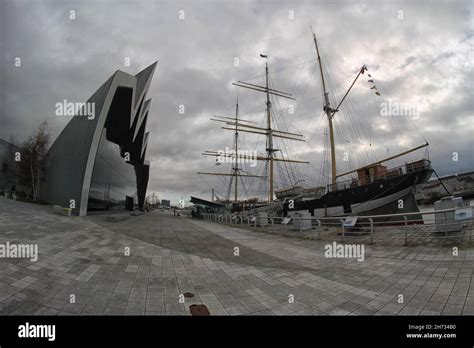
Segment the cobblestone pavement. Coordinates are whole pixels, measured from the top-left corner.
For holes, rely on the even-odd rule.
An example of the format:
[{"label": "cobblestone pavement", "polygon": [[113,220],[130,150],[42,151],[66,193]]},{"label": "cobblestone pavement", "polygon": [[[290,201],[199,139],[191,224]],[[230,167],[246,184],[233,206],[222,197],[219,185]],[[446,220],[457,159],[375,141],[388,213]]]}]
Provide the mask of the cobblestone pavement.
[{"label": "cobblestone pavement", "polygon": [[[189,305],[204,303],[212,315],[457,315],[474,315],[474,246],[460,246],[458,255],[453,257],[452,246],[403,246],[365,245],[365,258],[361,263],[354,258],[325,258],[325,247],[329,241],[304,240],[246,230],[159,212],[148,213],[117,222],[107,222],[104,215],[81,217],[65,217],[53,214],[52,208],[13,201],[0,197],[0,244],[37,244],[39,249],[38,262],[16,258],[0,258],[0,315],[190,315]],[[188,292],[195,295],[182,303],[180,295]]]}]

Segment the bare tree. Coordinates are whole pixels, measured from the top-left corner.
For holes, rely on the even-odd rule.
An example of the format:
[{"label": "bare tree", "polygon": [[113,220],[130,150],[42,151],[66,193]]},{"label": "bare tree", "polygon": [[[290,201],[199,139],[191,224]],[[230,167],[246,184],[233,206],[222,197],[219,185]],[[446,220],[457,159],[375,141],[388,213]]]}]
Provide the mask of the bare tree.
[{"label": "bare tree", "polygon": [[45,120],[38,128],[33,135],[32,135],[21,145],[20,152],[21,156],[20,177],[21,180],[24,185],[30,188],[31,196],[34,201],[38,201],[39,189],[40,183],[43,179],[47,158],[46,158],[51,136],[48,130],[48,125]]}]

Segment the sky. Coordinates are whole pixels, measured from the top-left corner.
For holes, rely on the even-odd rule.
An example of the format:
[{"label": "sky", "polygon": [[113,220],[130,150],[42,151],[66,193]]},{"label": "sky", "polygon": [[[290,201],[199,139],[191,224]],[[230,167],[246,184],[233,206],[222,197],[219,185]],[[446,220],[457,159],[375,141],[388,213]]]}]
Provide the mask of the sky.
[{"label": "sky", "polygon": [[[439,175],[474,170],[474,113],[472,93],[473,1],[282,1],[272,0],[174,1],[48,0],[42,1],[0,0],[0,50],[3,62],[0,68],[0,138],[22,141],[46,119],[54,140],[71,118],[55,116],[55,104],[64,100],[84,103],[118,68],[133,75],[157,60],[158,65],[148,93],[152,101],[147,127],[150,132],[147,154],[151,169],[148,191],[176,203],[181,196],[187,202],[192,195],[210,200],[212,187],[222,196],[226,193],[226,177],[197,175],[197,171],[229,173],[229,165],[215,165],[215,159],[201,155],[204,150],[222,151],[233,142],[233,132],[221,129],[223,125],[209,120],[213,115],[234,116],[237,96],[240,117],[265,127],[265,94],[236,87],[231,83],[239,80],[264,85],[265,60],[258,55],[267,54],[272,88],[291,93],[296,101],[275,97],[272,101],[275,123],[280,130],[303,134],[307,142],[275,141],[281,155],[310,162],[310,164],[279,166],[277,189],[300,183],[307,187],[321,184],[328,178],[327,153],[327,120],[322,111],[323,102],[320,76],[311,29],[316,33],[332,106],[337,105],[362,66],[367,66],[367,72],[359,78],[334,118],[338,173],[428,142],[429,153],[424,150],[408,155],[409,161],[428,156]],[[265,150],[264,137],[242,132],[239,138],[244,149],[257,149],[261,155]],[[254,180],[238,194],[260,194],[262,184]],[[244,170],[262,173],[262,168],[242,164]],[[402,106],[408,111],[403,115],[394,108]]]}]

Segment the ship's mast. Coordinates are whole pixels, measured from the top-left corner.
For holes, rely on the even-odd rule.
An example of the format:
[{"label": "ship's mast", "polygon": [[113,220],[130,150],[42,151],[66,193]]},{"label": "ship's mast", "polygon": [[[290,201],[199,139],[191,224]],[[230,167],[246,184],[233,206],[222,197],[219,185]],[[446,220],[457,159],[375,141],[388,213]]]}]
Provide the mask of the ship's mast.
[{"label": "ship's mast", "polygon": [[[198,172],[198,174],[221,176],[230,176],[228,194],[226,198],[230,201],[230,194],[233,185],[234,187],[234,202],[238,203],[238,181],[240,177],[248,177],[263,178],[262,176],[247,174],[240,174],[241,168],[239,168],[239,160],[248,158],[245,156],[241,156],[238,151],[239,126],[243,126],[252,127],[248,124],[253,124],[255,122],[239,119],[239,110],[238,97],[236,102],[235,117],[214,116],[211,120],[225,123],[234,126],[233,128],[227,128],[234,130],[234,154],[228,154],[220,152],[211,152],[213,156],[217,156],[223,158],[229,158],[233,159],[232,166],[230,174],[211,172]],[[213,188],[212,190],[212,201],[218,197]],[[207,150],[205,155],[210,155]]]},{"label": "ship's mast", "polygon": [[[272,128],[271,115],[271,106],[270,95],[274,95],[280,97],[295,100],[290,94],[270,88],[269,83],[269,77],[268,60],[265,66],[265,85],[263,86],[240,81],[233,83],[233,85],[265,93],[266,95],[266,113],[267,123],[266,128],[254,126],[251,121],[238,119],[238,101],[236,107],[236,114],[235,118],[216,116],[210,120],[226,123],[227,127],[221,127],[225,130],[234,130],[236,142],[238,137],[238,132],[244,132],[262,135],[266,135],[266,156],[249,157],[249,155],[237,153],[237,146],[235,149],[235,154],[230,155],[226,154],[222,154],[216,151],[206,151],[202,154],[208,156],[226,157],[235,159],[235,164],[234,169],[231,174],[226,174],[203,172],[198,172],[198,174],[233,176],[237,180],[237,177],[244,177],[267,178],[269,182],[268,199],[270,203],[273,201],[274,191],[274,162],[305,163],[310,162],[277,157],[273,156],[276,151],[273,146],[273,137],[282,138],[297,141],[304,141],[303,136],[300,134],[281,131]],[[238,165],[238,159],[250,159],[260,161],[266,161],[268,164],[269,173],[268,177],[249,174],[241,174]],[[235,184],[235,199],[237,202],[237,182]],[[261,54],[260,57],[267,59],[266,55]]]},{"label": "ship's mast", "polygon": [[238,136],[239,138],[238,127],[238,98],[236,104],[235,121],[235,162],[233,170],[235,183],[234,184],[234,202],[237,203],[238,199],[238,177],[239,171],[238,164],[239,160],[238,153]]},{"label": "ship's mast", "polygon": [[332,119],[336,110],[332,109],[330,105],[329,97],[326,88],[320,55],[319,51],[316,37],[313,32],[313,37],[317,55],[320,71],[322,82],[324,97],[324,105],[323,109],[327,116],[329,125],[330,146],[331,162],[331,184],[335,185],[336,181],[336,167],[335,150],[334,133]]},{"label": "ship's mast", "polygon": [[[285,132],[276,131],[272,128],[271,115],[271,107],[270,94],[294,100],[291,96],[291,94],[273,89],[270,88],[269,83],[268,55],[260,54],[260,57],[266,59],[265,72],[265,86],[261,86],[239,81],[233,85],[241,87],[252,89],[262,92],[265,92],[266,96],[266,113],[267,123],[265,131],[266,139],[266,146],[268,169],[268,182],[269,186],[268,191],[268,202],[272,203],[274,195],[274,163],[275,159],[274,154],[276,151],[273,146],[273,137],[276,136],[284,137],[288,139],[292,139],[283,135]],[[300,137],[301,135],[296,134],[295,137]],[[301,140],[297,138],[292,140]],[[275,131],[279,134],[274,134]]]},{"label": "ship's mast", "polygon": [[265,69],[266,75],[266,101],[267,123],[267,150],[269,169],[269,184],[268,201],[272,203],[274,193],[273,182],[274,178],[273,177],[274,167],[273,156],[274,152],[273,145],[273,132],[271,124],[271,106],[269,89],[268,70],[268,62],[267,60]]},{"label": "ship's mast", "polygon": [[332,120],[336,112],[338,112],[340,107],[343,103],[355,84],[359,77],[367,71],[367,67],[363,64],[355,78],[342,98],[335,108],[331,108],[328,94],[326,87],[319,50],[316,37],[313,31],[313,38],[316,50],[320,71],[324,96],[324,105],[323,109],[327,116],[329,125],[331,160],[331,183],[332,185],[336,184],[336,179],[351,173],[357,172],[358,170],[380,164],[389,160],[394,159],[427,146],[429,145],[428,142],[422,145],[413,148],[393,156],[388,157],[360,168],[342,173],[338,175],[336,172],[335,145],[334,138],[333,124]]}]

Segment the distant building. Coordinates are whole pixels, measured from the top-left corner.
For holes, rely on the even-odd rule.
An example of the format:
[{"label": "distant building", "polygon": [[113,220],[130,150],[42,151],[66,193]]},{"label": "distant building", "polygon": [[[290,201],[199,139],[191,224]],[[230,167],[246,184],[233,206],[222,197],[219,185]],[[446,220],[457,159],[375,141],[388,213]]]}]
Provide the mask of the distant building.
[{"label": "distant building", "polygon": [[[451,194],[465,192],[474,190],[474,171],[470,171],[457,174],[453,174],[440,177],[440,179],[444,185],[449,190]],[[420,193],[420,198],[429,198],[435,195],[446,195],[448,194],[443,186],[438,179],[433,179],[426,184],[422,189]]]},{"label": "distant building", "polygon": [[45,180],[40,189],[40,198],[48,203],[69,207],[74,206],[73,213],[77,215],[86,215],[88,211],[97,210],[133,209],[134,204],[143,210],[149,175],[149,162],[145,160],[145,156],[149,134],[146,130],[146,126],[151,100],[145,98],[156,66],[154,63],[134,76],[118,70],[87,100],[86,105],[94,105],[95,113],[94,117],[74,116],[49,149]]},{"label": "distant building", "polygon": [[161,207],[165,209],[169,209],[171,207],[171,203],[170,200],[161,200]]}]

